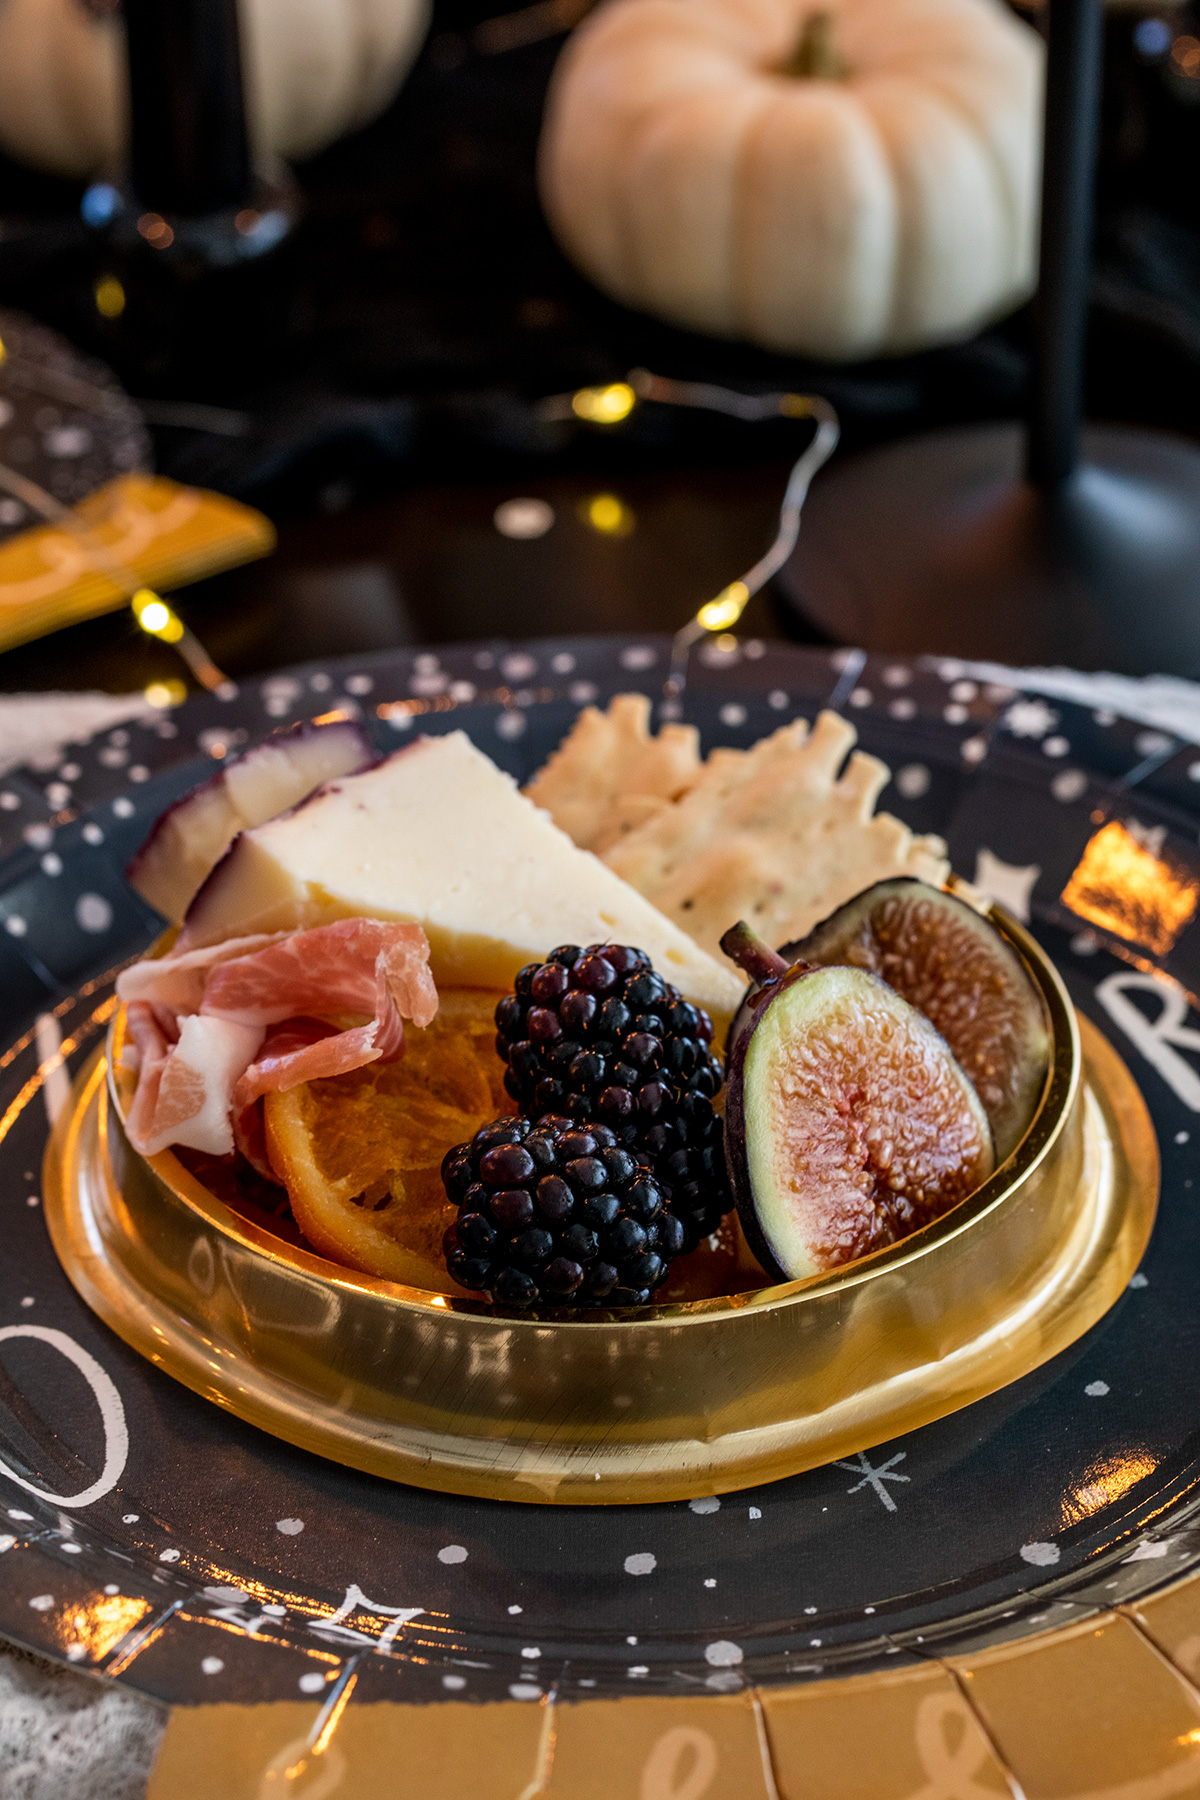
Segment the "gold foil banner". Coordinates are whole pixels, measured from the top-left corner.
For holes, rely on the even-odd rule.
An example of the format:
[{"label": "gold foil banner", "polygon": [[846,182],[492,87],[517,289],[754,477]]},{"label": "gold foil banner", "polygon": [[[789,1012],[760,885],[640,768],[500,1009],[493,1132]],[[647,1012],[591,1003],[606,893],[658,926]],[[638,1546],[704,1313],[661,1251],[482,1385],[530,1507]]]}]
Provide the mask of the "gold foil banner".
[{"label": "gold foil banner", "polygon": [[1195,913],[1200,893],[1200,881],[1190,872],[1165,860],[1161,854],[1164,834],[1160,827],[1147,832],[1113,819],[1101,827],[1090,840],[1062,895],[1063,903],[1078,916],[1160,956],[1168,953]]},{"label": "gold foil banner", "polygon": [[[75,509],[78,530],[52,524],[31,528],[0,543],[0,651],[79,621],[123,607],[136,587],[170,590],[269,553],[276,542],[273,527],[263,515],[222,495],[179,485],[163,477],[132,473],[106,484]],[[132,579],[127,588],[116,577],[125,570]]]}]

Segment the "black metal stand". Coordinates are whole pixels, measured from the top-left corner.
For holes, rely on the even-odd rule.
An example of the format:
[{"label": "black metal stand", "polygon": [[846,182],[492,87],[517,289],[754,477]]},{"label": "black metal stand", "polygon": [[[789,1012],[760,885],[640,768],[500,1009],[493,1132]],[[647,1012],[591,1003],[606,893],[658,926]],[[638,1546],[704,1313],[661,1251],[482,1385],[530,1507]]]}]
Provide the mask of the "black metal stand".
[{"label": "black metal stand", "polygon": [[130,106],[130,163],[127,181],[104,222],[106,272],[118,277],[123,300],[98,346],[139,392],[230,399],[261,374],[286,337],[286,301],[275,266],[250,279],[247,265],[261,266],[289,236],[300,214],[299,194],[283,167],[266,175],[255,167],[247,126],[237,0],[125,0]]},{"label": "black metal stand", "polygon": [[1117,427],[1080,427],[1101,64],[1102,0],[1050,0],[1040,278],[1031,400],[1027,424],[986,425],[928,435],[835,463],[812,487],[796,552],[778,579],[789,602],[828,636],[875,650],[969,656],[1022,664],[1060,662],[1140,673],[1200,674],[1200,449],[1164,434]]},{"label": "black metal stand", "polygon": [[266,180],[254,168],[247,126],[237,0],[126,0],[125,13],[129,81],[131,155],[126,203],[113,223],[115,232],[133,245],[138,239],[161,260],[225,267],[252,260],[274,248],[288,233],[296,215],[295,197],[283,171]]},{"label": "black metal stand", "polygon": [[200,215],[248,205],[254,185],[245,113],[239,21],[236,0],[125,0],[125,14],[130,97],[132,189],[143,206],[163,215]]}]

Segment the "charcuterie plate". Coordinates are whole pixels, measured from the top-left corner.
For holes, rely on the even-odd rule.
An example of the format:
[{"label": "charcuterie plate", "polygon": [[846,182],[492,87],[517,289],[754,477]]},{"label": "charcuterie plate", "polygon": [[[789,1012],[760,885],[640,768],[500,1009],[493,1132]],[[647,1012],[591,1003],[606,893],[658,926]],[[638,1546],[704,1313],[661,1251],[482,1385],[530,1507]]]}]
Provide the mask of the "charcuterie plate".
[{"label": "charcuterie plate", "polygon": [[893,772],[882,803],[914,828],[946,837],[954,867],[999,902],[1054,961],[1075,1007],[1121,1151],[1151,1180],[1156,1140],[1163,1179],[1154,1236],[1113,1306],[1074,1343],[961,1410],[782,1479],[652,1505],[557,1508],[422,1490],[287,1444],[232,1415],[216,1346],[211,1399],[174,1379],[149,1320],[139,1354],[97,1319],[62,1272],[47,1231],[41,1169],[48,1136],[113,1017],[115,971],[154,940],[161,923],[125,884],[121,869],[156,814],[218,759],[285,722],[342,712],[363,718],[383,747],[406,731],[463,729],[501,765],[524,777],[542,762],[582,704],[633,688],[661,697],[670,652],[666,641],[563,640],[400,653],[294,670],[111,732],[43,773],[18,771],[0,781],[0,964],[10,1036],[0,1067],[0,1199],[8,1226],[0,1286],[0,1633],[173,1702],[322,1700],[338,1695],[417,1702],[757,1695],[776,1751],[786,1735],[778,1696],[956,1668],[966,1706],[987,1714],[962,1672],[1037,1645],[1129,1632],[1190,1707],[1187,1668],[1200,1665],[1200,1597],[1191,1633],[1156,1625],[1152,1593],[1200,1568],[1200,1218],[1193,1189],[1200,1095],[1194,996],[1200,977],[1200,751],[1131,722],[982,682],[961,667],[715,639],[694,656],[682,707],[706,742],[743,745],[832,701]]}]

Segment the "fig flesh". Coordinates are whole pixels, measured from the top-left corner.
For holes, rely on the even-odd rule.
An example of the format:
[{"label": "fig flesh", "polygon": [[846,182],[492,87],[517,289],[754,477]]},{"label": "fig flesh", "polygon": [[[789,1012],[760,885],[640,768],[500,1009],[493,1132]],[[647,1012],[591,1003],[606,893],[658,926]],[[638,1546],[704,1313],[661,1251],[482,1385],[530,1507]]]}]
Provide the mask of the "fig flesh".
[{"label": "fig flesh", "polygon": [[791,965],[773,957],[774,971],[747,955],[744,937],[734,958],[762,983],[743,1004],[730,1038],[726,1142],[731,1180],[746,1236],[768,1272],[786,1280],[820,1274],[894,1243],[948,1211],[987,1179],[996,1164],[990,1125],[973,1084],[928,1019],[878,976],[860,967]]},{"label": "fig flesh", "polygon": [[989,920],[961,899],[915,879],[893,879],[876,884],[835,912],[804,939],[783,947],[780,954],[789,964],[798,960],[817,965],[845,964],[877,974],[931,1021],[972,1081],[991,1123],[998,1164],[1008,1159],[1030,1125],[1043,1088],[1049,1060],[1049,1028],[1042,999],[1019,957]]}]

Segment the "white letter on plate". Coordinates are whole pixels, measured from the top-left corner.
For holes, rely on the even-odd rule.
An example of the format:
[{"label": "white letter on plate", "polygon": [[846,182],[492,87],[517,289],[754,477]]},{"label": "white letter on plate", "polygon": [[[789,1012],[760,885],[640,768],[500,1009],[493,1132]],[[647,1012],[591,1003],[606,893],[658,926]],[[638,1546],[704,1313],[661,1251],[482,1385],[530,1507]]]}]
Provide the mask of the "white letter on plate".
[{"label": "white letter on plate", "polygon": [[69,1336],[59,1330],[30,1325],[0,1327],[0,1340],[23,1338],[36,1339],[50,1344],[78,1368],[90,1386],[100,1411],[105,1437],[105,1455],[102,1473],[95,1483],[72,1498],[50,1493],[25,1480],[0,1459],[0,1472],[36,1497],[56,1506],[78,1508],[90,1505],[108,1493],[119,1481],[126,1464],[129,1448],[128,1431],[122,1402],[116,1386],[98,1362]]},{"label": "white letter on plate", "polygon": [[[1112,1019],[1190,1110],[1200,1113],[1200,1074],[1179,1052],[1180,1048],[1200,1052],[1200,1032],[1187,1025],[1188,1003],[1184,990],[1163,977],[1141,973],[1119,973],[1108,977],[1096,988],[1096,995]],[[1157,1019],[1151,1020],[1126,996],[1129,989],[1153,994],[1162,1004]]]}]

